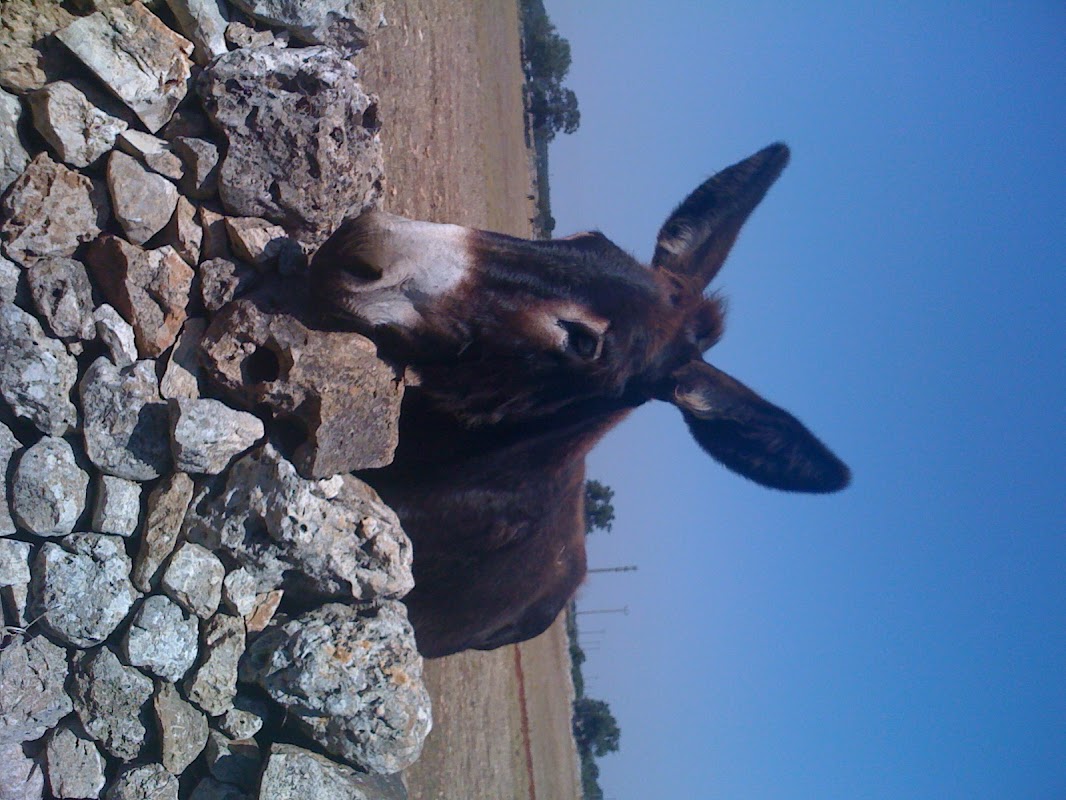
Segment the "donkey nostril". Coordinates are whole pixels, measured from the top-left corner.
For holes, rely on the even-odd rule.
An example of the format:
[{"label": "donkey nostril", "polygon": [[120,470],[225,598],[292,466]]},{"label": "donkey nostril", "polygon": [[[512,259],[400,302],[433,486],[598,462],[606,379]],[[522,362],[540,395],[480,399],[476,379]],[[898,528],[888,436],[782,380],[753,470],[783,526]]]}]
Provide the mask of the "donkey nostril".
[{"label": "donkey nostril", "polygon": [[381,269],[358,257],[352,256],[345,260],[341,266],[342,270],[353,277],[365,281],[371,281],[378,280],[382,277],[383,273]]}]

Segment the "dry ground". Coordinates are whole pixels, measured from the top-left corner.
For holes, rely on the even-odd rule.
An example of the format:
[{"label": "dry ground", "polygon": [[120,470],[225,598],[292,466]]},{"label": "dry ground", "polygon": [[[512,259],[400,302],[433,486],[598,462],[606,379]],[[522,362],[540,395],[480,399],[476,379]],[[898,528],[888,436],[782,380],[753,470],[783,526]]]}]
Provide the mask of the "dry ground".
[{"label": "dry ground", "polygon": [[[367,90],[378,93],[388,180],[384,207],[394,212],[425,219],[459,223],[527,236],[535,207],[530,196],[529,154],[525,145],[517,6],[515,0],[390,0],[387,28],[380,31],[357,60]],[[420,761],[404,775],[412,800],[551,800],[580,797],[578,765],[570,730],[571,681],[565,632],[558,623],[542,637],[520,646],[426,662],[427,682],[434,701],[435,724]]]}]

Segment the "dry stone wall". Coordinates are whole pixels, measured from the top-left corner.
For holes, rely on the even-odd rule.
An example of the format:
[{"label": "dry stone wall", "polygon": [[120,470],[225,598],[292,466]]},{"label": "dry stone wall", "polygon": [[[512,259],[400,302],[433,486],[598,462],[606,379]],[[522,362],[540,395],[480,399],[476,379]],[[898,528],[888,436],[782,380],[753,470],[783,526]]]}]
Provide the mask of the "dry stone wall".
[{"label": "dry stone wall", "polygon": [[419,658],[401,598],[412,587],[410,543],[391,510],[350,471],[389,463],[395,446],[402,381],[359,335],[318,330],[305,297],[307,258],[338,224],[378,201],[383,180],[376,99],[363,91],[350,58],[383,22],[384,0],[173,0],[146,2],[119,0],[5,0],[0,7],[0,465],[6,479],[0,505],[0,800],[49,797],[136,800],[171,798],[399,798],[405,795],[396,774],[416,759],[432,721]]}]

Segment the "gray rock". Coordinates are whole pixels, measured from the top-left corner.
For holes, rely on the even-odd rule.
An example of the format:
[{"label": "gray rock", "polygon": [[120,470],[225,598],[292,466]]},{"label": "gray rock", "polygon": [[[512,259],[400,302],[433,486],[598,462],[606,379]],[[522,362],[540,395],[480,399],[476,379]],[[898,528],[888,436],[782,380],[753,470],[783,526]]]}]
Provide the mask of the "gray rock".
[{"label": "gray rock", "polygon": [[284,27],[297,39],[312,44],[327,44],[345,56],[353,55],[367,44],[370,36],[377,28],[384,25],[385,0],[323,0],[313,3],[293,3],[286,0],[233,0],[234,4],[254,18],[272,25]]},{"label": "gray rock", "polygon": [[353,332],[311,330],[293,315],[266,311],[250,298],[233,302],[216,315],[204,336],[201,359],[205,374],[242,408],[269,407],[276,416],[297,418],[307,438],[295,454],[294,461],[304,476],[321,477],[391,464],[398,437],[398,419],[404,388],[393,367],[379,360],[375,343]]},{"label": "gray rock", "polygon": [[225,216],[206,205],[202,205],[199,210],[199,218],[203,233],[201,255],[201,259],[205,265],[210,259],[230,258],[232,254],[229,245],[228,235],[225,224]]},{"label": "gray rock", "polygon": [[17,743],[0,744],[0,800],[42,800],[44,788],[44,778],[42,769],[34,760],[25,754],[21,745]]},{"label": "gray rock", "polygon": [[263,437],[265,432],[263,422],[252,414],[232,409],[215,399],[180,399],[170,400],[172,451],[177,468],[192,473],[216,474],[224,470],[233,457],[245,451]]},{"label": "gray rock", "polygon": [[411,546],[396,517],[370,487],[350,475],[315,481],[301,479],[292,465],[268,444],[239,459],[226,473],[225,483],[197,500],[187,518],[186,537],[204,543],[212,550],[222,549],[254,576],[260,591],[280,586],[321,597],[367,599],[403,596],[413,585],[411,570]]},{"label": "gray rock", "polygon": [[[218,58],[203,72],[197,84],[206,109],[229,143],[219,176],[219,193],[226,211],[235,216],[261,217],[281,225],[300,241],[317,247],[348,214],[367,207],[380,197],[382,168],[376,104],[358,85],[356,68],[328,46],[290,50],[273,48],[240,49]],[[299,107],[303,113],[294,116],[291,109]]]},{"label": "gray rock", "polygon": [[0,745],[36,740],[73,709],[71,700],[64,691],[68,670],[65,652],[41,635],[30,639],[15,638],[0,651],[0,698]]},{"label": "gray rock", "polygon": [[220,730],[232,739],[249,739],[259,732],[269,715],[269,708],[266,703],[250,696],[238,694],[234,699],[232,707],[220,718],[216,722]]},{"label": "gray rock", "polygon": [[[5,488],[7,482],[6,478],[9,474],[9,466],[15,453],[21,449],[22,445],[6,425],[0,424],[0,474],[5,475]],[[9,535],[16,532],[15,525],[11,514],[7,488],[0,496],[0,535]]]},{"label": "gray rock", "polygon": [[207,199],[213,196],[218,190],[219,163],[220,155],[218,148],[213,142],[197,137],[176,137],[174,141],[174,149],[181,157],[186,167],[182,188],[183,192],[196,199]]},{"label": "gray rock", "polygon": [[183,32],[195,45],[194,59],[199,65],[204,65],[217,56],[227,52],[225,33],[228,15],[224,3],[219,0],[167,0],[167,4],[173,13]]},{"label": "gray rock", "polygon": [[[232,22],[226,27],[225,36],[227,42],[235,48],[253,48],[271,46],[285,46],[287,41],[279,42],[271,30],[257,31],[251,27],[239,22]],[[285,31],[285,38],[289,33]]]},{"label": "gray rock", "polygon": [[[257,586],[255,578],[249,571],[242,567],[227,574],[223,582],[223,588],[222,599],[227,609],[238,616],[245,617],[254,610],[257,591]],[[244,738],[239,735],[234,738]],[[0,570],[0,575],[4,574]],[[28,581],[28,572],[26,580]]]},{"label": "gray rock", "polygon": [[194,673],[185,680],[186,696],[195,704],[211,716],[220,716],[232,708],[237,691],[238,663],[245,650],[245,626],[241,618],[219,613],[206,622],[202,636],[201,663]]},{"label": "gray rock", "polygon": [[173,775],[180,775],[202,752],[208,739],[208,722],[206,716],[183,699],[174,684],[159,682],[153,701],[162,749],[162,764]]},{"label": "gray rock", "polygon": [[31,552],[31,547],[28,543],[0,537],[0,599],[7,613],[0,615],[0,619],[6,618],[9,625],[25,627],[29,621],[26,614],[30,576],[29,567]]},{"label": "gray rock", "polygon": [[308,800],[312,798],[329,798],[333,800],[407,800],[407,795],[399,781],[383,776],[365,774],[329,760],[323,756],[293,745],[273,743],[261,781],[258,800]]},{"label": "gray rock", "polygon": [[18,124],[22,114],[21,103],[17,97],[0,90],[0,194],[20,175],[29,163],[30,158],[18,135]]},{"label": "gray rock", "polygon": [[107,113],[96,106],[74,85],[66,81],[58,81],[47,85],[29,95],[29,100],[35,127],[55,150],[61,160],[74,167],[87,167],[114,147],[116,138],[128,127],[126,122]]},{"label": "gray rock", "polygon": [[75,647],[88,648],[103,642],[119,627],[140,595],[129,581],[130,561],[125,552],[121,538],[90,533],[69,535],[58,543],[48,542],[40,550],[33,565],[31,584],[31,614],[40,618],[40,624],[55,637]]},{"label": "gray rock", "polygon": [[199,398],[199,376],[200,372],[199,359],[200,344],[207,325],[206,319],[198,318],[189,318],[185,323],[174,346],[171,351],[163,377],[160,382],[160,392],[163,397],[169,399],[187,398],[185,399]]},{"label": "gray rock", "polygon": [[70,533],[85,507],[89,477],[76,463],[73,449],[65,440],[55,437],[44,437],[23,452],[15,471],[11,486],[11,507],[17,524],[30,533],[40,536],[63,536]]},{"label": "gray rock", "polygon": [[147,358],[158,356],[173,344],[185,320],[194,272],[173,247],[165,246],[151,250],[144,250],[115,236],[105,235],[94,241],[88,252],[88,261],[94,277],[109,301],[133,326],[140,355]]},{"label": "gray rock", "polygon": [[192,499],[194,487],[191,478],[185,473],[175,472],[157,486],[149,496],[144,530],[132,573],[133,583],[144,592],[150,592],[158,585],[162,565],[171,555],[176,545],[183,521]]},{"label": "gray rock", "polygon": [[[17,265],[0,255],[0,304],[15,303],[18,292],[19,279],[21,271]],[[4,189],[0,187],[0,195]]]},{"label": "gray rock", "polygon": [[164,229],[162,239],[166,244],[170,244],[191,267],[199,263],[203,232],[196,218],[197,208],[182,196],[179,196],[176,208],[170,221]]},{"label": "gray rock", "polygon": [[4,239],[6,256],[26,266],[36,258],[47,256],[72,256],[79,245],[95,238],[106,224],[110,212],[105,187],[51,160],[47,153],[41,153],[34,158],[26,169],[12,184],[0,204],[0,238]]},{"label": "gray rock", "polygon": [[158,18],[138,3],[130,5],[114,3],[104,5],[96,13],[80,18],[56,33],[56,37],[87,66],[118,97],[138,116],[150,132],[154,133],[166,123],[187,92],[192,44],[171,30]]},{"label": "gray rock", "polygon": [[300,247],[289,239],[284,229],[263,219],[243,217],[226,217],[225,223],[231,246],[235,255],[246,262],[263,269],[277,262],[282,253]]},{"label": "gray rock", "polygon": [[70,393],[77,376],[77,361],[66,351],[61,342],[46,335],[37,319],[11,303],[0,306],[0,352],[4,352],[4,358],[0,360],[0,393],[16,415],[30,420],[40,431],[51,436],[61,436],[69,432],[77,420],[77,412],[70,400]]},{"label": "gray rock", "polygon": [[258,744],[254,739],[235,740],[216,730],[212,730],[208,736],[205,752],[205,759],[209,770],[214,777],[220,781],[248,790],[255,788],[262,761]]},{"label": "gray rock", "polygon": [[125,662],[171,682],[179,681],[195,663],[197,655],[198,637],[198,624],[196,618],[187,616],[179,606],[166,597],[159,595],[153,595],[146,598],[133,619],[122,643],[122,652]]},{"label": "gray rock", "polygon": [[107,179],[114,214],[131,242],[138,245],[143,245],[164,227],[174,215],[178,198],[177,188],[165,177],[149,170],[133,157],[117,150],[112,152],[108,160]]},{"label": "gray rock", "polygon": [[51,76],[64,69],[70,58],[64,49],[53,42],[50,34],[71,22],[75,18],[58,3],[35,0],[3,0],[3,14],[0,18],[0,85],[15,93],[23,94],[43,86]]},{"label": "gray rock", "polygon": [[181,159],[172,152],[170,143],[164,139],[136,130],[126,130],[117,137],[116,144],[120,150],[136,158],[150,169],[175,181],[179,181],[184,176],[184,169]]},{"label": "gray rock", "polygon": [[93,531],[130,538],[135,532],[139,521],[141,505],[141,485],[136,482],[108,475],[100,475],[96,478],[92,521]]},{"label": "gray rock", "polygon": [[87,733],[104,747],[107,752],[124,761],[134,760],[146,749],[148,709],[147,704],[153,692],[153,682],[134,668],[124,666],[106,646],[78,655],[67,685],[75,710]]},{"label": "gray rock", "polygon": [[200,265],[201,295],[205,308],[214,313],[236,298],[246,294],[259,283],[259,273],[248,265],[225,258],[219,257],[205,261]]},{"label": "gray rock", "polygon": [[129,367],[138,359],[134,330],[110,304],[103,304],[94,311],[93,316],[97,335],[108,349],[113,363],[119,367]]},{"label": "gray rock", "polygon": [[130,367],[118,368],[102,355],[89,367],[79,386],[84,416],[84,434],[87,454],[94,464],[107,474],[139,481],[150,480],[160,476],[170,465],[167,407],[160,396],[153,361],[140,361]]},{"label": "gray rock", "polygon": [[195,543],[184,543],[172,554],[161,581],[161,587],[167,594],[185,609],[203,619],[211,617],[219,606],[225,569],[220,560],[205,548]]},{"label": "gray rock", "polygon": [[105,796],[105,800],[178,800],[179,782],[160,764],[155,763],[130,767],[121,772],[109,788]]},{"label": "gray rock", "polygon": [[69,724],[65,724],[53,731],[45,743],[44,758],[51,793],[58,798],[98,798],[105,781],[104,771],[105,762],[94,741]]},{"label": "gray rock", "polygon": [[395,773],[413,764],[432,725],[429,695],[422,681],[422,659],[416,648],[404,605],[390,600],[379,607],[375,616],[368,616],[345,604],[328,604],[264,632],[251,645],[241,665],[241,680],[260,684],[320,746],[344,761],[380,773]]},{"label": "gray rock", "polygon": [[55,336],[66,342],[90,341],[96,338],[92,289],[85,267],[78,261],[63,257],[49,257],[38,260],[26,270],[29,288],[35,306]]}]

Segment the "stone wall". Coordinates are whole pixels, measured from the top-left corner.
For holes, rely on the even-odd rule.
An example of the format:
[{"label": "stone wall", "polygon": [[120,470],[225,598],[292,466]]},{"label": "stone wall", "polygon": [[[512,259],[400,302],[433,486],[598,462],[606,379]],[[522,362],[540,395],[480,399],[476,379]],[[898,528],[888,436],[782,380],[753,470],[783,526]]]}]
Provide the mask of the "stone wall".
[{"label": "stone wall", "polygon": [[376,100],[362,91],[351,57],[383,21],[383,0],[322,0],[297,4],[272,0],[168,0],[164,2],[4,0],[0,13],[0,456],[6,479],[0,510],[0,587],[5,625],[0,643],[0,800],[49,797],[166,798],[392,798],[404,793],[394,774],[416,760],[432,721],[419,658],[400,598],[411,588],[411,547],[394,514],[350,471],[388,463],[395,445],[402,381],[361,336],[318,330],[303,301],[307,258],[342,219],[377,202],[383,181]]}]

